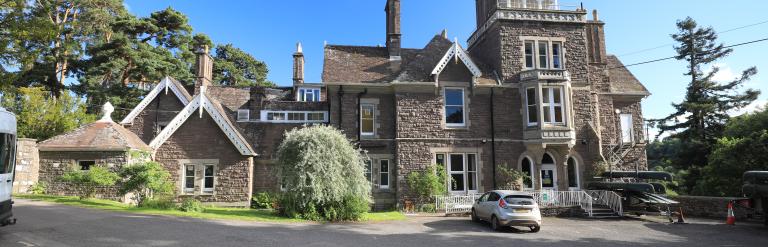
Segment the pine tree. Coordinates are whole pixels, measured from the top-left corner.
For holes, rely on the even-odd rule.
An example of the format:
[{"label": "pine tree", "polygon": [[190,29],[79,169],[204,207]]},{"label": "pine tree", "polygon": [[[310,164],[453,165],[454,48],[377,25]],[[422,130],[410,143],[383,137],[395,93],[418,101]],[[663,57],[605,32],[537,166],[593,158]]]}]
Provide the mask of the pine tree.
[{"label": "pine tree", "polygon": [[712,27],[701,28],[691,17],[677,22],[678,33],[671,36],[678,44],[675,48],[677,54],[676,59],[688,62],[687,71],[684,75],[690,77],[685,96],[684,102],[672,104],[676,111],[667,117],[655,121],[660,129],[659,136],[665,132],[674,132],[670,137],[680,139],[682,143],[678,167],[690,171],[684,187],[689,190],[694,186],[700,174],[700,168],[708,163],[708,158],[713,146],[722,135],[726,122],[729,118],[729,112],[742,108],[750,104],[759,96],[760,92],[752,89],[740,90],[744,83],[757,73],[757,69],[753,67],[743,71],[741,76],[730,82],[720,83],[713,81],[713,77],[719,72],[719,68],[714,66],[707,73],[703,70],[706,66],[731,54],[733,50],[725,46],[717,41],[718,35]]}]

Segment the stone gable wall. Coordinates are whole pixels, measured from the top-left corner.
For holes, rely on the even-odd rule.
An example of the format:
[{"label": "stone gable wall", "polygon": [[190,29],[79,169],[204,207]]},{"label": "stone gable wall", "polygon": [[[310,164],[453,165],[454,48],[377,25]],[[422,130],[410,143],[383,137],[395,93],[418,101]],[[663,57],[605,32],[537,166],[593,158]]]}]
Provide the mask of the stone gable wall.
[{"label": "stone gable wall", "polygon": [[209,202],[229,206],[249,206],[251,197],[253,166],[251,157],[241,155],[235,147],[206,111],[201,119],[196,113],[192,116],[156,151],[155,159],[162,164],[171,174],[176,183],[176,191],[182,196],[182,165],[189,160],[210,160],[217,160],[215,184],[215,190],[213,194],[203,194],[196,188],[195,198],[203,202]]},{"label": "stone gable wall", "polygon": [[170,122],[184,107],[184,106],[174,94],[169,90],[167,95],[163,90],[141,113],[137,115],[132,124],[124,126],[129,130],[137,135],[140,139],[146,143],[150,143],[155,136],[155,129],[156,123]]}]

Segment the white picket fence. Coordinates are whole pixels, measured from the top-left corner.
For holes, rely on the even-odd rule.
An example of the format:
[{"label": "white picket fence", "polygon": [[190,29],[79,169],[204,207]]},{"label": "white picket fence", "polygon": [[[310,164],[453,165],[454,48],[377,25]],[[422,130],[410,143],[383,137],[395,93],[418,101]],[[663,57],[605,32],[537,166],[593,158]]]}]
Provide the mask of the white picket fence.
[{"label": "white picket fence", "polygon": [[[596,202],[591,195],[585,191],[561,191],[545,190],[543,191],[538,191],[526,192],[532,195],[541,208],[556,208],[579,207],[592,216],[593,203]],[[475,202],[482,194],[468,194],[464,195],[435,196],[436,208],[438,211],[442,211],[446,214],[454,214],[467,213],[471,212],[472,206]],[[611,194],[605,193],[604,196],[607,200],[602,200],[598,202],[608,202],[613,203],[615,199],[610,197]],[[608,206],[614,205],[613,210],[615,203]],[[619,205],[620,208],[620,200]]]}]

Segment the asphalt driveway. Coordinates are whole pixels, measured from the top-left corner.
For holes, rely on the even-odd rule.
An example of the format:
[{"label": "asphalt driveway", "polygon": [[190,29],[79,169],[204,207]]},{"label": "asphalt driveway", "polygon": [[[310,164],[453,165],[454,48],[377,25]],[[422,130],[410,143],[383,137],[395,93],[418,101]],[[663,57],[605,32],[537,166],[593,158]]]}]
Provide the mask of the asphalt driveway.
[{"label": "asphalt driveway", "polygon": [[72,207],[40,202],[17,200],[14,210],[19,221],[17,225],[0,228],[0,246],[243,246],[462,246],[698,246],[764,246],[768,241],[768,229],[756,224],[743,224],[735,226],[724,226],[720,222],[700,221],[685,225],[675,225],[634,220],[601,220],[546,218],[541,232],[535,234],[522,231],[491,232],[487,225],[472,223],[466,218],[426,217],[412,217],[405,221],[358,224],[263,223],[255,222],[206,220],[160,216],[138,215]]}]

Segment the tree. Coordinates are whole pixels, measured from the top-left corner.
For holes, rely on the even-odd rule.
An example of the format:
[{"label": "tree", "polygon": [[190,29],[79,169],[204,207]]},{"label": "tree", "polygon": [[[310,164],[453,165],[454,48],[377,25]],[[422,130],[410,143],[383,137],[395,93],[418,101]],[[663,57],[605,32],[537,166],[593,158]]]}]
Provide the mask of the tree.
[{"label": "tree", "polygon": [[313,126],[292,130],[286,133],[283,141],[278,148],[277,156],[278,162],[278,176],[286,190],[281,197],[280,201],[281,213],[290,217],[314,220],[327,220],[331,221],[350,220],[359,220],[369,208],[371,184],[365,177],[364,158],[361,151],[354,148],[341,131],[329,126]]},{"label": "tree", "polygon": [[90,122],[94,121],[94,116],[86,113],[86,108],[81,98],[73,97],[69,91],[64,91],[60,98],[54,98],[50,96],[50,92],[46,91],[41,87],[35,87],[33,88],[19,88],[10,92],[5,92],[2,96],[1,102],[3,107],[14,113],[17,117],[18,133],[18,137],[32,138],[40,140],[44,140],[71,130]]},{"label": "tree", "polygon": [[703,71],[703,67],[729,55],[733,50],[717,42],[717,34],[711,27],[703,28],[699,27],[695,21],[689,17],[677,22],[679,32],[671,36],[678,44],[675,48],[677,54],[676,59],[688,62],[688,71],[684,74],[690,77],[684,102],[674,104],[675,112],[664,118],[655,120],[660,130],[659,136],[666,132],[676,132],[670,137],[679,138],[682,142],[679,163],[674,165],[686,170],[691,174],[690,178],[684,182],[684,187],[693,189],[700,173],[700,169],[708,163],[708,158],[713,146],[722,135],[723,129],[731,111],[747,106],[757,98],[760,92],[752,89],[748,89],[741,92],[737,91],[757,72],[755,67],[745,70],[740,77],[732,81],[724,83],[719,83],[711,80],[720,69],[714,66],[708,73]]},{"label": "tree", "polygon": [[741,196],[742,174],[747,171],[756,170],[768,170],[768,134],[768,109],[757,112],[732,118],[725,127],[725,136],[719,139],[714,147],[707,166],[702,169],[702,177],[693,192],[697,194],[715,196]]},{"label": "tree", "polygon": [[88,170],[80,170],[76,165],[72,165],[69,170],[64,173],[61,178],[62,181],[71,183],[82,188],[80,199],[94,198],[96,190],[99,187],[115,185],[119,178],[118,174],[109,170],[109,169],[103,166],[93,166]]},{"label": "tree", "polygon": [[145,161],[128,165],[122,168],[120,175],[123,179],[123,181],[120,193],[124,195],[132,193],[139,207],[143,206],[146,201],[153,199],[155,195],[162,194],[167,194],[173,192],[173,184],[170,179],[171,175],[160,163],[148,161]]},{"label": "tree", "polygon": [[251,55],[236,47],[231,44],[218,45],[216,49],[214,68],[214,82],[221,85],[234,86],[255,86],[274,87],[275,84],[267,80],[268,69],[265,63],[256,59]]}]

